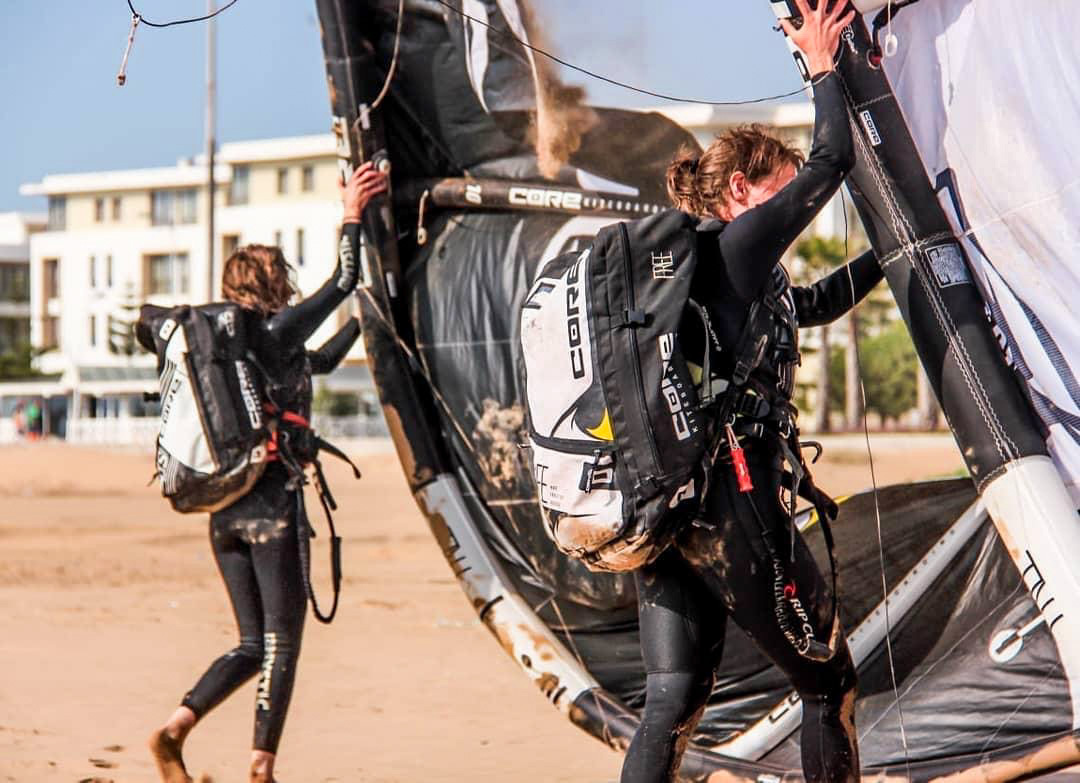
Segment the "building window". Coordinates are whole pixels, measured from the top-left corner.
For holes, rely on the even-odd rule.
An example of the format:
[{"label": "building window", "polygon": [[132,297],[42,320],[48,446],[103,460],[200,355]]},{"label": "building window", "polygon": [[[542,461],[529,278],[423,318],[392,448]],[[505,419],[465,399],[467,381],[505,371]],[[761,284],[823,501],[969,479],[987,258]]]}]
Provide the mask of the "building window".
[{"label": "building window", "polygon": [[227,260],[236,251],[239,246],[240,236],[236,234],[231,234],[229,235],[224,235],[222,239],[222,257]]},{"label": "building window", "polygon": [[194,188],[177,191],[177,222],[183,224],[191,224],[196,223],[198,218],[197,211],[197,193]]},{"label": "building window", "polygon": [[92,314],[88,319],[88,330],[89,346],[92,348],[97,346],[97,320]]},{"label": "building window", "polygon": [[298,228],[296,231],[296,262],[297,266],[304,266],[305,248],[305,233],[303,228]]},{"label": "building window", "polygon": [[302,167],[302,172],[301,190],[305,192],[310,192],[314,191],[314,167],[311,165],[306,165]]},{"label": "building window", "polygon": [[66,196],[50,196],[48,199],[48,221],[47,226],[48,230],[64,230],[66,227]]},{"label": "building window", "polygon": [[94,199],[94,221],[100,223],[105,221],[105,198],[99,197]]},{"label": "building window", "polygon": [[188,253],[155,254],[146,256],[146,295],[177,295],[187,293],[189,284],[189,264]]},{"label": "building window", "polygon": [[46,301],[58,297],[60,292],[59,259],[45,259],[43,262],[43,297]]},{"label": "building window", "polygon": [[97,288],[97,270],[96,257],[92,254],[89,258],[89,284],[91,288]]},{"label": "building window", "polygon": [[29,285],[29,264],[0,264],[0,302],[24,303],[29,301],[30,296]]},{"label": "building window", "polygon": [[111,216],[112,220],[117,221],[121,220],[122,214],[122,201],[120,196],[114,196],[111,200]]},{"label": "building window", "polygon": [[106,287],[112,288],[113,283],[113,262],[112,255],[110,254],[106,256]]},{"label": "building window", "polygon": [[288,168],[282,167],[277,169],[277,194],[286,194],[288,190]]},{"label": "building window", "polygon": [[59,317],[51,316],[45,316],[43,320],[42,348],[46,349],[59,348],[60,324]]},{"label": "building window", "polygon": [[193,187],[189,189],[151,191],[151,223],[156,226],[182,224],[194,224],[197,220],[197,208],[196,191]]},{"label": "building window", "polygon": [[9,352],[30,344],[29,320],[21,318],[0,318],[0,354]]},{"label": "building window", "polygon": [[244,204],[248,203],[249,197],[249,180],[250,170],[248,166],[244,165],[234,165],[232,171],[232,178],[229,189],[229,203],[235,205]]}]

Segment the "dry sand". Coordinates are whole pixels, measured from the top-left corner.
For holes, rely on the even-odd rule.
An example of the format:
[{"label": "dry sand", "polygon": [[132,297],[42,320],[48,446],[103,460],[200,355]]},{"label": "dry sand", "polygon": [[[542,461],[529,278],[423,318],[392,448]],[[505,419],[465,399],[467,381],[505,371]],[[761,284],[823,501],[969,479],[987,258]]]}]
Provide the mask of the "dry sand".
[{"label": "dry sand", "polygon": [[[234,644],[235,625],[208,546],[205,517],[173,515],[148,480],[152,469],[148,455],[52,444],[0,447],[0,609],[6,625],[0,645],[0,781],[154,781],[145,741],[211,660]],[[338,523],[345,537],[346,575],[339,618],[329,628],[309,620],[295,693],[280,753],[278,776],[284,783],[325,781],[610,781],[617,778],[621,758],[556,714],[477,621],[405,487],[394,453],[354,444],[365,478],[359,483],[335,463],[327,467],[341,506]],[[190,769],[221,783],[244,780],[251,741],[253,684],[237,693],[196,728],[185,749]],[[963,466],[951,438],[938,436],[874,436],[878,485],[952,473]],[[870,486],[862,437],[838,437],[816,471],[822,485],[837,494]],[[324,549],[314,559],[320,575],[325,574]]]}]

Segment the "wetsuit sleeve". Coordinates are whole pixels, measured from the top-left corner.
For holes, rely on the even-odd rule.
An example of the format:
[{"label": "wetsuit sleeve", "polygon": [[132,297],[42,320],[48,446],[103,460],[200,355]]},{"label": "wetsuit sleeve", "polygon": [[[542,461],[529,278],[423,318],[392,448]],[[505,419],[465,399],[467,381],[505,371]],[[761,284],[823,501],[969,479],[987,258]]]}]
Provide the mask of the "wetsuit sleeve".
[{"label": "wetsuit sleeve", "polygon": [[270,343],[282,346],[291,346],[303,344],[319,326],[357,286],[360,245],[360,223],[346,223],[343,228],[341,241],[339,245],[338,262],[333,274],[317,291],[294,306],[287,308],[276,314],[265,322],[265,335]]},{"label": "wetsuit sleeve", "polygon": [[833,71],[815,81],[814,92],[816,112],[811,153],[805,164],[792,181],[767,201],[739,215],[719,235],[720,251],[736,293],[747,301],[756,298],[785,251],[834,194],[856,161],[840,79]]},{"label": "wetsuit sleeve", "polygon": [[154,353],[156,349],[153,338],[153,334],[148,325],[140,321],[135,324],[134,332],[136,340],[141,347],[149,352]]},{"label": "wetsuit sleeve", "polygon": [[883,273],[872,250],[868,250],[852,261],[810,286],[791,288],[800,327],[817,326],[832,322],[844,314],[865,297],[883,277]]},{"label": "wetsuit sleeve", "polygon": [[317,350],[308,352],[308,357],[310,361],[313,374],[327,374],[337,367],[354,343],[360,334],[360,327],[358,319],[350,318],[348,322],[333,336]]}]

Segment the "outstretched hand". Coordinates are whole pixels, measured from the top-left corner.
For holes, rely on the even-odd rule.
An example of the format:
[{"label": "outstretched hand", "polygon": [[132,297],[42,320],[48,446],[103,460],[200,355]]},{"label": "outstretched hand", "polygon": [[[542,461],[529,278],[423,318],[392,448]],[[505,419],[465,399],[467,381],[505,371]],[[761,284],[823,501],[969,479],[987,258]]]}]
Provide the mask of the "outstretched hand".
[{"label": "outstretched hand", "polygon": [[786,33],[807,57],[811,75],[833,70],[834,66],[833,58],[838,46],[841,33],[855,18],[855,9],[844,12],[851,7],[847,0],[834,0],[832,10],[828,10],[829,0],[817,0],[817,8],[811,8],[808,0],[794,0],[802,18],[801,27],[796,28],[791,19],[781,19],[780,24]]},{"label": "outstretched hand", "polygon": [[387,190],[388,184],[388,179],[387,175],[377,170],[371,161],[367,161],[355,170],[343,189],[344,215],[344,222],[360,222],[363,211],[374,196]]}]

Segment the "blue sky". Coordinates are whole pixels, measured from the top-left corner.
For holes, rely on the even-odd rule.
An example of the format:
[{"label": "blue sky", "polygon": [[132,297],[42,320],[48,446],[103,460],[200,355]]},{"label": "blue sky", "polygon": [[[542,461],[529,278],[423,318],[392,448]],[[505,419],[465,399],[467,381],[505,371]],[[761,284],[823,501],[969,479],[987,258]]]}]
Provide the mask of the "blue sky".
[{"label": "blue sky", "polygon": [[[0,126],[0,209],[43,209],[43,200],[18,196],[18,185],[55,173],[166,165],[203,149],[204,28],[200,24],[158,29],[140,26],[129,63],[127,85],[118,89],[115,80],[131,19],[125,0],[5,0],[0,35],[0,80],[5,120]],[[724,100],[758,97],[798,89],[799,83],[766,0],[533,0],[537,16],[543,21],[545,44],[558,56],[592,70],[657,91],[693,98]],[[329,108],[313,0],[241,0],[218,18],[218,139],[223,141],[324,132],[329,129]],[[593,104],[622,106],[656,105],[659,101],[566,72],[565,81],[585,85]],[[206,0],[137,0],[136,7],[149,19],[156,21],[203,13]]]}]

